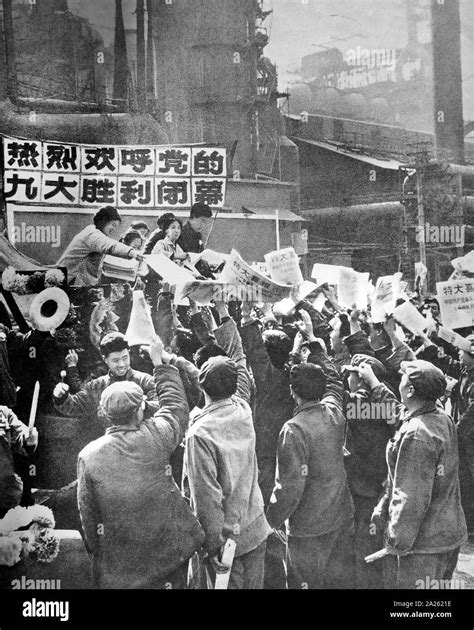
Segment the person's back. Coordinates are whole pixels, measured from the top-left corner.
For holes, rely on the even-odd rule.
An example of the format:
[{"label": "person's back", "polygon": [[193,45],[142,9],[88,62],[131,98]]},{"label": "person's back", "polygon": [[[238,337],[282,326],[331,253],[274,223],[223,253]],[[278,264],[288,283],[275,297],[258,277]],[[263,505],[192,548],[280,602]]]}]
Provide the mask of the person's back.
[{"label": "person's back", "polygon": [[175,534],[171,526],[182,516],[183,509],[182,498],[170,472],[170,458],[174,443],[171,428],[164,421],[160,427],[151,419],[143,421],[135,430],[124,427],[111,427],[106,435],[87,445],[79,455],[79,467],[87,467],[87,478],[92,487],[97,503],[100,507],[100,521],[104,529],[104,535],[98,537],[98,555],[100,559],[99,584],[100,588],[143,588],[149,586],[150,575],[158,579],[177,567],[171,553],[172,545],[176,545]]},{"label": "person's back", "polygon": [[[384,586],[388,589],[418,588],[419,581],[430,575],[431,580],[450,579],[454,570],[461,545],[467,538],[466,523],[461,505],[458,470],[459,465],[456,430],[451,418],[438,407],[437,402],[446,390],[446,377],[441,370],[429,362],[417,359],[401,363],[400,399],[403,406],[400,427],[387,446],[388,481],[385,493],[374,510],[371,521],[376,527],[384,529],[384,547],[387,553],[384,559]],[[372,389],[381,389],[377,378],[368,366],[361,366],[359,370]]]},{"label": "person's back", "polygon": [[275,485],[267,512],[268,521],[273,528],[280,528],[285,522],[288,536],[287,549],[287,579],[289,588],[353,588],[353,561],[354,507],[350,493],[343,458],[344,430],[345,421],[342,412],[342,383],[339,375],[320,342],[310,333],[308,362],[293,366],[290,373],[291,393],[297,404],[294,417],[285,423],[279,437]]},{"label": "person's back", "polygon": [[[424,466],[424,478],[419,480],[418,489],[418,505],[425,505],[423,487],[429,495],[426,499],[426,510],[422,516],[413,519],[413,534],[416,535],[412,549],[416,552],[441,552],[445,549],[451,549],[460,544],[465,536],[464,516],[461,505],[459,482],[459,464],[457,430],[454,423],[448,415],[433,405],[433,409],[425,413],[417,414],[402,424],[387,453],[388,463],[394,465],[393,457],[402,447],[403,442],[407,445],[414,442],[424,443],[426,455],[425,464],[430,463],[430,467]],[[396,520],[396,508],[392,518]],[[389,491],[394,489],[389,484]]]},{"label": "person's back", "polygon": [[[223,356],[212,356],[201,367],[199,379],[205,398],[205,406],[188,432],[185,451],[185,469],[189,485],[191,504],[205,532],[204,548],[209,556],[206,565],[210,579],[214,579],[213,571],[222,571],[225,567],[222,563],[222,551],[227,539],[232,538],[236,543],[234,560],[229,579],[229,589],[263,589],[266,539],[270,531],[265,515],[262,494],[258,484],[258,470],[255,449],[255,436],[250,405],[251,385],[237,328],[225,309],[227,322],[220,327],[229,328],[228,334],[234,360]],[[221,322],[224,315],[221,309]]]},{"label": "person's back", "polygon": [[[245,350],[248,362],[252,370],[256,386],[256,391],[254,415],[254,423],[256,438],[256,450],[260,477],[259,481],[266,506],[274,486],[276,459],[276,455],[279,435],[284,423],[292,417],[294,408],[294,403],[290,390],[289,375],[285,367],[292,345],[290,340],[282,331],[271,331],[263,340],[258,323],[251,317],[243,304],[242,326],[239,330]],[[270,355],[266,346],[270,346]]]},{"label": "person's back", "polygon": [[282,431],[284,440],[288,439],[290,433],[296,436],[305,449],[307,466],[305,488],[299,503],[289,520],[289,533],[295,535],[308,535],[317,536],[336,529],[348,518],[352,516],[353,509],[344,462],[343,451],[345,424],[341,411],[323,402],[302,404],[296,411],[296,415],[286,423]]},{"label": "person's back", "polygon": [[379,499],[387,476],[386,454],[386,444],[394,434],[397,424],[397,412],[399,405],[392,395],[392,391],[385,386],[372,390],[357,374],[360,363],[367,363],[376,371],[382,382],[388,380],[389,376],[385,367],[377,358],[362,354],[356,354],[352,356],[350,365],[345,365],[344,369],[348,375],[347,390],[344,395],[344,414],[347,423],[345,445],[346,451],[345,464],[352,496],[374,499],[374,504]]},{"label": "person's back", "polygon": [[78,456],[78,505],[87,548],[92,557],[96,585],[101,588],[164,588],[168,582],[172,588],[184,588],[186,562],[201,545],[205,535],[173,480],[170,457],[181,441],[189,420],[189,412],[184,389],[177,368],[162,363],[165,358],[161,341],[155,340],[150,347],[150,354],[155,368],[154,376],[160,407],[154,417],[144,421],[144,392],[136,383],[123,381],[110,385],[101,396],[101,407],[111,424],[104,436],[86,446]]},{"label": "person's back", "polygon": [[187,436],[188,451],[192,459],[197,443],[206,448],[216,465],[217,481],[222,489],[224,516],[223,535],[235,537],[237,544],[236,554],[245,553],[251,549],[254,541],[253,529],[255,529],[258,537],[265,522],[263,500],[258,484],[258,470],[255,449],[255,434],[253,426],[251,409],[247,403],[238,397],[233,397],[221,405],[211,406],[198,415]]}]

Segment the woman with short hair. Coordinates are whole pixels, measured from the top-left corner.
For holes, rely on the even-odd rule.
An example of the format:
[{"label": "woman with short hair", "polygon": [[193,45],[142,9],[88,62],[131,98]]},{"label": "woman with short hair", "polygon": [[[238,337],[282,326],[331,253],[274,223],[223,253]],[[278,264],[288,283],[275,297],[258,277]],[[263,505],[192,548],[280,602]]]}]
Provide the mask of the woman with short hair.
[{"label": "woman with short hair", "polygon": [[152,251],[152,254],[162,253],[173,261],[178,264],[182,264],[185,260],[189,259],[189,255],[177,244],[177,242],[181,235],[182,227],[181,221],[171,213],[167,213],[158,220],[158,225],[164,235],[163,238],[157,241]]},{"label": "woman with short hair", "polygon": [[139,251],[130,246],[120,243],[111,236],[122,219],[116,209],[111,206],[105,206],[96,213],[93,220],[93,224],[86,227],[74,237],[56,264],[57,267],[66,267],[68,274],[68,283],[75,286],[93,286],[98,284],[101,276],[104,256],[108,254],[123,258],[144,259]]}]

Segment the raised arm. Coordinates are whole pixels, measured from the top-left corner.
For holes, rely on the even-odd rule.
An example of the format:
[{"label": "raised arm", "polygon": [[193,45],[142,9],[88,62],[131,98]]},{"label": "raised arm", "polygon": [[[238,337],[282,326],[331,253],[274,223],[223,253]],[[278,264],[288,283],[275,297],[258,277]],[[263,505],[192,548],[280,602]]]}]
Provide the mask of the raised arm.
[{"label": "raised arm", "polygon": [[9,426],[10,432],[11,448],[14,453],[22,455],[28,455],[35,451],[38,443],[38,433],[36,428],[34,426],[30,431],[28,428],[23,422],[21,422],[13,411],[7,407],[0,406],[0,427],[2,423],[2,418],[4,418]]},{"label": "raised arm", "polygon": [[183,357],[179,357],[172,354],[165,354],[168,358],[167,363],[177,368],[178,370],[185,390],[189,408],[192,409],[200,403],[202,391],[199,381],[199,371],[195,365]]},{"label": "raised arm", "polygon": [[391,355],[387,357],[386,362],[395,372],[399,371],[402,361],[408,361],[415,360],[416,356],[406,343],[399,339],[396,333],[395,320],[390,316],[384,324],[384,327],[391,341],[392,347],[392,351]]},{"label": "raised arm", "polygon": [[173,324],[174,320],[173,315],[172,295],[168,284],[164,284],[158,295],[155,320],[154,321],[155,329],[158,335],[162,340],[165,348],[170,346],[173,336]]},{"label": "raised arm", "polygon": [[136,250],[129,246],[123,244],[105,235],[99,230],[95,230],[86,236],[86,245],[90,250],[104,254],[108,254],[125,258],[134,258],[133,254]]},{"label": "raised arm", "polygon": [[168,355],[163,353],[163,344],[159,338],[155,337],[154,341],[147,349],[154,366],[154,380],[159,403],[159,409],[151,419],[157,428],[164,431],[162,438],[167,441],[170,454],[175,450],[182,440],[189,422],[189,408],[186,397],[186,393],[177,368],[165,363]]},{"label": "raised arm", "polygon": [[243,399],[249,404],[251,400],[251,380],[246,365],[247,362],[241,339],[236,325],[234,321],[229,315],[225,304],[220,302],[217,307],[221,320],[221,324],[214,332],[218,344],[225,350],[227,355],[238,366],[238,379],[236,395]]},{"label": "raised arm", "polygon": [[94,384],[99,379],[95,379],[95,381],[91,381],[86,384],[83,389],[75,394],[69,394],[69,387],[64,383],[58,383],[53,392],[53,399],[56,409],[63,415],[70,417],[75,417],[79,418],[92,415],[97,413],[98,396],[94,394]]},{"label": "raised arm", "polygon": [[258,392],[263,387],[265,387],[265,376],[271,363],[267,352],[265,348],[261,332],[257,320],[251,318],[249,304],[244,302],[242,309],[242,324],[239,329],[241,339],[248,363],[252,371]]},{"label": "raised arm", "polygon": [[342,380],[334,363],[327,353],[325,343],[314,336],[312,323],[310,317],[307,312],[303,311],[300,314],[303,322],[299,324],[300,330],[309,343],[309,347],[310,353],[308,357],[308,363],[316,364],[322,368],[326,377],[326,392],[321,402],[336,406],[342,413],[343,403],[343,387]]}]

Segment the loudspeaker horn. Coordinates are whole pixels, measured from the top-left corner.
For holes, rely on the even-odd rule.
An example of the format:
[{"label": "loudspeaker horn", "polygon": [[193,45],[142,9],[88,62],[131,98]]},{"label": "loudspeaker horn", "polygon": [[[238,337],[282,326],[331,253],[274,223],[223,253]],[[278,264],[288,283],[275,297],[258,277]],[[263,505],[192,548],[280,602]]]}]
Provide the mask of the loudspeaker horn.
[{"label": "loudspeaker horn", "polygon": [[34,299],[31,304],[29,312],[31,323],[36,330],[45,332],[55,330],[64,322],[68,315],[70,307],[70,301],[68,296],[65,291],[57,287],[49,287],[40,292]]}]

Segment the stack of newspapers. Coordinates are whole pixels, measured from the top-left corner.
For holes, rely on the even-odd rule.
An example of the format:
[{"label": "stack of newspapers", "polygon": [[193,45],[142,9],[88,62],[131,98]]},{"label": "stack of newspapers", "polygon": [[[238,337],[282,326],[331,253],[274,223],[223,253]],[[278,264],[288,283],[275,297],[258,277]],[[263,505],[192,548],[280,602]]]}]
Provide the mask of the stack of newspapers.
[{"label": "stack of newspapers", "polygon": [[125,281],[131,282],[135,281],[138,271],[139,261],[132,259],[127,259],[109,255],[104,256],[103,269],[103,274],[108,277]]}]

